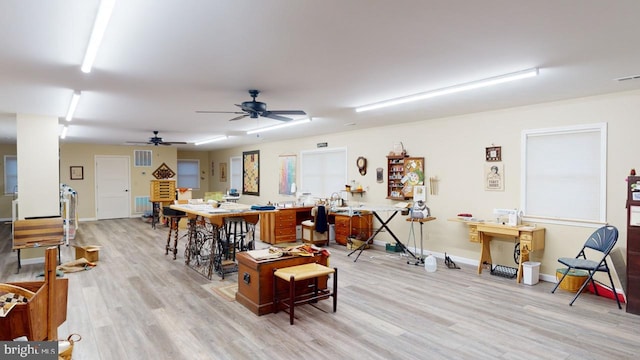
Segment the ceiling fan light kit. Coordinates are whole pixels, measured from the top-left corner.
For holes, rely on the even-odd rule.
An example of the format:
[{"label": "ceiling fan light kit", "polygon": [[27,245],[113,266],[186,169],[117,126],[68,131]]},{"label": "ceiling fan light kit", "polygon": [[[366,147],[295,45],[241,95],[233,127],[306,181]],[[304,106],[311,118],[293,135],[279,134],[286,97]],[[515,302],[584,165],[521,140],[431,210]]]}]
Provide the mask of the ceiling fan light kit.
[{"label": "ceiling fan light kit", "polygon": [[355,112],[361,112],[383,108],[420,100],[466,91],[508,82],[537,76],[540,73],[538,67],[501,75],[493,77],[447,87],[407,96],[396,98],[355,108]]}]

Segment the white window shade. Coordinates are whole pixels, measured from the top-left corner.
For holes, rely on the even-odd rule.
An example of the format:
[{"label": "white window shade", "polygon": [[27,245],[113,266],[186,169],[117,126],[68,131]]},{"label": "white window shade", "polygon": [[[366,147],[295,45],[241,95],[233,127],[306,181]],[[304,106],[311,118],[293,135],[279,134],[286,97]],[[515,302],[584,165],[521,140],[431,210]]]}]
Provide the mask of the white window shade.
[{"label": "white window shade", "polygon": [[341,191],[347,183],[346,149],[342,148],[329,149],[306,151],[301,152],[301,160],[300,185],[297,189],[301,192],[310,193],[313,197],[329,198],[332,193]]}]

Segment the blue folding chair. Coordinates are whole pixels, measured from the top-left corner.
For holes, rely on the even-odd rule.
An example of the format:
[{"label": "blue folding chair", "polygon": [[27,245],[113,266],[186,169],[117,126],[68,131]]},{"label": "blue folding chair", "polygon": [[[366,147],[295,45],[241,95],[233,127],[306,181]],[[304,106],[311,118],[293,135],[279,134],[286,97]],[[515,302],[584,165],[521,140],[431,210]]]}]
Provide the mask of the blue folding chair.
[{"label": "blue folding chair", "polygon": [[[578,254],[575,258],[559,258],[558,262],[568,267],[561,278],[551,292],[553,294],[560,284],[572,269],[587,271],[589,275],[587,279],[577,292],[569,305],[571,306],[582,292],[589,282],[592,284],[595,294],[598,295],[596,282],[606,287],[609,287],[593,278],[596,272],[606,272],[611,284],[611,289],[617,302],[619,309],[623,309],[618,298],[608,264],[606,259],[618,240],[618,231],[616,227],[608,225],[596,230],[587,240]],[[600,260],[587,259],[587,254],[592,255],[597,254],[601,254]]]}]

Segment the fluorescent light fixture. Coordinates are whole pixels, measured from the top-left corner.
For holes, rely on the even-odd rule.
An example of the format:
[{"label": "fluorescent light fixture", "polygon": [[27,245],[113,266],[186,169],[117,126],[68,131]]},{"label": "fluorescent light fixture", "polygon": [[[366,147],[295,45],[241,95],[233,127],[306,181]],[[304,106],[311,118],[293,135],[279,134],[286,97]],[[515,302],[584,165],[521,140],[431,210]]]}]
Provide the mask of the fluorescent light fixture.
[{"label": "fluorescent light fixture", "polygon": [[68,121],[72,120],[78,104],[80,98],[81,92],[77,91],[74,91],[71,100],[65,119]]},{"label": "fluorescent light fixture", "polygon": [[116,0],[101,0],[95,20],[89,43],[85,55],[81,68],[81,72],[87,73],[91,72],[91,70],[107,26]]},{"label": "fluorescent light fixture", "polygon": [[210,143],[223,140],[228,139],[228,136],[220,136],[222,137],[218,137],[210,139],[199,141],[194,143],[196,146]]},{"label": "fluorescent light fixture", "polygon": [[278,129],[302,124],[307,123],[311,121],[311,118],[307,118],[299,120],[284,122],[282,122],[284,123],[273,126],[265,127],[252,130],[245,132],[248,134],[252,134],[265,132]]},{"label": "fluorescent light fixture", "polygon": [[64,126],[62,129],[60,136],[60,139],[65,139],[68,129],[68,126]]},{"label": "fluorescent light fixture", "polygon": [[539,72],[538,68],[533,68],[516,72],[480,80],[456,85],[421,93],[393,99],[372,104],[363,106],[356,108],[356,112],[362,112],[411,102],[459,92],[471,90],[526,78],[537,76]]}]

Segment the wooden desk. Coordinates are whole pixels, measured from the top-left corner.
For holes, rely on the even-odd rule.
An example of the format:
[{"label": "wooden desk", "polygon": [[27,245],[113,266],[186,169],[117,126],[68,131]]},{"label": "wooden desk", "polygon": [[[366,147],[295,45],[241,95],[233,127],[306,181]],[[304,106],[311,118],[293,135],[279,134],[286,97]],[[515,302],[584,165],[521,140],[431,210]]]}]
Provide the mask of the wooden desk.
[{"label": "wooden desk", "polygon": [[[260,260],[256,260],[245,252],[242,252],[237,254],[238,268],[238,290],[236,294],[236,300],[255,314],[262,315],[273,312],[273,273],[274,269],[311,263],[316,263],[328,266],[328,257],[323,255],[318,255],[310,257],[302,256],[284,256],[276,259]],[[282,297],[287,297],[288,287],[286,283],[279,283],[277,289],[279,294],[282,293]],[[326,277],[319,280],[318,289],[326,289]],[[306,286],[299,286],[300,291],[306,291]]]},{"label": "wooden desk", "polygon": [[301,207],[281,208],[274,211],[266,212],[260,218],[260,239],[264,242],[272,244],[291,242],[296,242],[297,238],[296,233],[296,226],[307,220],[312,219],[311,210],[313,207],[309,206]]},{"label": "wooden desk", "polygon": [[[468,225],[469,229],[469,238],[471,242],[478,242],[482,244],[480,260],[478,267],[478,274],[481,274],[484,262],[492,264],[490,244],[492,238],[507,239],[514,239],[520,242],[520,260],[517,273],[517,282],[520,283],[522,279],[522,274],[523,262],[529,261],[529,255],[530,251],[543,250],[545,245],[545,229],[541,227],[535,227],[528,225],[509,226],[496,223],[461,221]],[[450,219],[456,221],[462,220]]]}]

